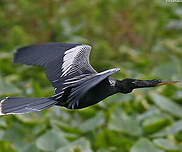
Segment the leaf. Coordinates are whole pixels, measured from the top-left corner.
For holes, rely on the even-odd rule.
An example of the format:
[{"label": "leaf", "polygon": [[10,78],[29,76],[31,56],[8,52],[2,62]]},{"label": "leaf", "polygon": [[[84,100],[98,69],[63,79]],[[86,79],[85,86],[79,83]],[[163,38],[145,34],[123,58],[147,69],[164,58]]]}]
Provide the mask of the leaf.
[{"label": "leaf", "polygon": [[169,151],[178,151],[179,149],[179,147],[170,141],[166,139],[164,139],[160,138],[162,139],[157,139],[153,140],[154,144],[156,144],[156,146],[160,147],[162,149]]},{"label": "leaf", "polygon": [[27,143],[26,144],[25,140],[23,140],[25,137],[25,128],[23,127],[24,126],[17,123],[12,124],[14,125],[8,127],[4,133],[3,138],[3,140],[11,142],[12,144],[13,149],[17,150],[18,151],[22,152],[25,147],[26,147]]},{"label": "leaf", "polygon": [[115,108],[111,116],[111,118],[109,122],[109,126],[108,126],[110,129],[122,132],[124,132],[130,135],[138,136],[142,134],[142,130],[140,126],[139,121],[138,121],[135,119],[127,115],[123,112],[122,111],[120,108]]},{"label": "leaf", "polygon": [[102,148],[109,150],[109,148],[114,147],[116,147],[123,150],[124,151],[129,151],[129,150],[132,146],[134,142],[133,141],[129,136],[126,136],[119,133],[118,132],[107,129],[103,129],[98,133],[96,134],[94,142],[94,147],[99,148],[100,148],[102,144]]},{"label": "leaf", "polygon": [[68,144],[67,140],[57,132],[54,131],[54,130],[50,130],[48,131],[37,139],[36,142],[37,147],[41,149],[41,150],[48,151],[55,151],[59,148],[64,146]]},{"label": "leaf", "polygon": [[149,118],[144,120],[142,124],[144,128],[144,131],[148,133],[152,133],[157,131],[161,129],[170,123],[170,121],[168,117],[166,116],[168,115],[159,114],[161,115],[154,115],[150,117]]},{"label": "leaf", "polygon": [[170,63],[165,63],[161,64],[158,66],[155,67],[157,68],[154,68],[152,72],[153,72],[155,76],[157,73],[158,77],[160,77],[167,80],[167,79],[171,79],[175,73],[176,75],[179,69],[179,67],[177,63],[175,62],[168,62]]},{"label": "leaf", "polygon": [[51,126],[54,128],[56,126],[60,128],[62,128],[60,129],[64,131],[64,134],[76,134],[74,135],[79,134],[80,134],[80,130],[73,125],[71,125],[68,123],[62,122],[64,121],[56,120],[51,120],[50,123],[51,121]]},{"label": "leaf", "polygon": [[34,145],[36,144],[27,144],[22,150],[21,152],[40,152],[40,150]]},{"label": "leaf", "polygon": [[12,84],[8,83],[9,82],[3,81],[3,80],[0,75],[0,85],[1,83],[0,88],[0,96],[6,94],[6,95],[9,94],[17,94],[22,92],[16,87]]},{"label": "leaf", "polygon": [[63,147],[58,149],[58,150],[55,151],[57,152],[92,152],[90,145],[90,144],[86,139],[82,138],[80,139],[75,141]]},{"label": "leaf", "polygon": [[87,120],[81,124],[80,123],[79,129],[84,132],[91,131],[92,131],[98,127],[104,124],[105,120],[104,115],[102,112],[99,112],[96,116],[92,118]]},{"label": "leaf", "polygon": [[152,135],[152,137],[161,137],[166,136],[170,134],[178,134],[181,130],[182,132],[182,120],[180,120],[174,123],[170,126]]},{"label": "leaf", "polygon": [[163,110],[168,112],[178,117],[182,118],[182,108],[178,105],[169,99],[160,95],[157,94],[153,92],[151,92],[150,95],[151,98],[154,102],[156,104]]},{"label": "leaf", "polygon": [[163,151],[158,149],[153,145],[151,141],[145,138],[143,138],[141,139],[134,144],[130,151],[131,152],[163,152]]}]

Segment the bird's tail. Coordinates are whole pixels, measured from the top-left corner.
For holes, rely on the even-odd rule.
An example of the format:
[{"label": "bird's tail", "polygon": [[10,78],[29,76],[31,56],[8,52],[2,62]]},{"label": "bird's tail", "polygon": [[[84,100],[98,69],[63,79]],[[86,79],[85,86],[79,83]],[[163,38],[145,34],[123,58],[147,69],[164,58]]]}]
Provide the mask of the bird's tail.
[{"label": "bird's tail", "polygon": [[48,108],[56,104],[57,102],[50,97],[38,98],[34,98],[16,97],[8,97],[6,98],[0,98],[0,115],[13,114],[21,114],[36,111],[40,111],[44,109]]}]

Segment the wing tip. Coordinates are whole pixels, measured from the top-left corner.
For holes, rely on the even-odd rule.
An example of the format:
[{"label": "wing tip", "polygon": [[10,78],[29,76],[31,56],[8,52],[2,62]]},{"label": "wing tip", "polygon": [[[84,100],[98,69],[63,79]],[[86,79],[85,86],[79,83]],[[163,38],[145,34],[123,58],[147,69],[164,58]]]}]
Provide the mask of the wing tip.
[{"label": "wing tip", "polygon": [[22,50],[23,50],[28,47],[18,47],[20,48],[16,48],[15,51],[13,59],[13,63],[21,63],[21,54]]},{"label": "wing tip", "polygon": [[3,113],[3,107],[2,109],[3,102],[5,102],[6,101],[8,97],[1,99],[0,104],[0,116],[5,115],[5,113]]},{"label": "wing tip", "polygon": [[91,50],[93,48],[91,46],[87,44],[83,44],[82,46],[86,47]]},{"label": "wing tip", "polygon": [[18,63],[18,59],[17,58],[19,57],[17,57],[19,53],[19,49],[16,49],[14,54],[13,61],[11,62],[16,63]]},{"label": "wing tip", "polygon": [[114,68],[109,70],[107,70],[113,73],[115,73],[121,70],[119,69],[121,68]]},{"label": "wing tip", "polygon": [[120,68],[114,68],[116,72],[120,71]]}]

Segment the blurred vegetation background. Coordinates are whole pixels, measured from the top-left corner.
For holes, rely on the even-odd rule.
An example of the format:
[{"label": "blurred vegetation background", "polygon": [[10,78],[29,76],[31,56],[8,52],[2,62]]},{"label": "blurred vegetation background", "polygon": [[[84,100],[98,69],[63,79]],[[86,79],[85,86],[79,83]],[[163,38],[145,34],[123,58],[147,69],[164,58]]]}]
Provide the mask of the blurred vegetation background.
[{"label": "blurred vegetation background", "polygon": [[[141,0],[130,1],[126,0],[92,0],[88,1],[80,0],[33,0],[29,1],[23,0],[0,0],[0,96],[23,96],[36,97],[49,96],[53,94],[53,90],[44,73],[44,70],[39,67],[31,67],[23,65],[12,64],[12,58],[16,48],[30,44],[56,41],[61,42],[83,43],[91,45],[93,50],[91,54],[91,63],[96,70],[101,71],[111,68],[120,67],[121,71],[113,76],[120,79],[128,77],[144,79],[160,78],[164,80],[182,80],[182,5],[179,3],[166,3],[165,0],[155,0],[153,1]],[[96,105],[82,110],[68,110],[64,108],[53,107],[53,108],[39,112],[22,115],[9,115],[0,117],[0,152],[42,152],[46,151],[55,152],[182,152],[182,85],[180,84],[149,89],[142,89],[136,90],[131,94],[126,95],[118,94],[108,98]]]}]

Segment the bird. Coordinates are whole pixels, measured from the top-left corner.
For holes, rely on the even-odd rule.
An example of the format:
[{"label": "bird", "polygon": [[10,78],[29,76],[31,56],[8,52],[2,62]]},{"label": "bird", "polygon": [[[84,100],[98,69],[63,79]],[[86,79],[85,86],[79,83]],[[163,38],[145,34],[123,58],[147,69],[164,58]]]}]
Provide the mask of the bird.
[{"label": "bird", "polygon": [[141,80],[137,79],[127,78],[120,80],[115,79],[110,76],[119,71],[119,68],[115,68],[107,70],[102,72],[98,72],[90,65],[89,61],[89,57],[91,50],[91,46],[84,44],[78,44],[55,42],[50,42],[46,43],[35,44],[18,48],[14,56],[13,63],[40,66],[44,68],[47,77],[50,82],[54,88],[54,95],[47,97],[36,98],[20,97],[10,97],[0,98],[0,115],[15,114],[24,114],[24,113],[40,111],[54,106],[59,106],[64,107],[68,109],[80,109],[85,108],[98,103],[104,99],[114,94],[119,93],[127,94],[132,92],[132,90],[139,88],[143,88],[154,87],[162,85],[173,84],[179,81],[163,81],[159,79],[145,80]]}]

